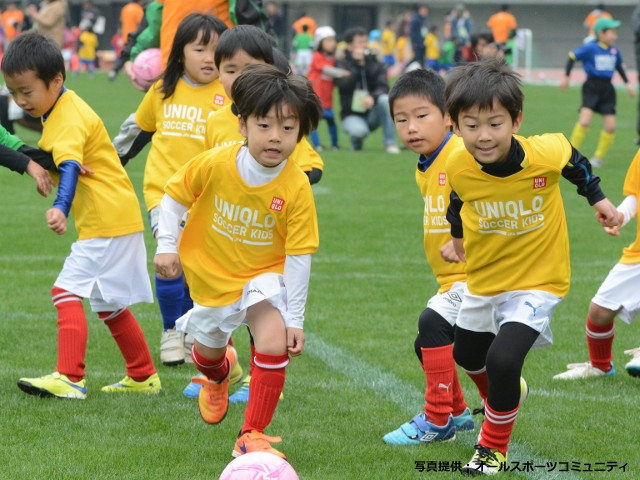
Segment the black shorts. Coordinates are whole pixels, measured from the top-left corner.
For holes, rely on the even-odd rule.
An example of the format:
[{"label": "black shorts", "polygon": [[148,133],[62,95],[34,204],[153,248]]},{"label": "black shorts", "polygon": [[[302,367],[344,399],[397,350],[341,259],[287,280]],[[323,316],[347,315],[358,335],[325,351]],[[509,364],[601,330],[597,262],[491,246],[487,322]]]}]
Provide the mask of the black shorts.
[{"label": "black shorts", "polygon": [[603,115],[616,113],[616,93],[614,88],[610,79],[593,77],[589,77],[582,86],[582,108],[589,108],[595,112]]}]

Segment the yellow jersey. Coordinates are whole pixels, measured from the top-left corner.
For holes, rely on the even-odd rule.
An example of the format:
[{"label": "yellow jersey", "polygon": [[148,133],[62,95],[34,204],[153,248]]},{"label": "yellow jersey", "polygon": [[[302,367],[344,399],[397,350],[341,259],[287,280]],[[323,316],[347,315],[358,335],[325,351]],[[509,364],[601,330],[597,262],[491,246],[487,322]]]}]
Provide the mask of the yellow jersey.
[{"label": "yellow jersey", "polygon": [[178,202],[191,208],[179,245],[179,253],[192,298],[200,305],[212,307],[229,305],[241,298],[243,287],[252,279],[267,272],[284,274],[285,256],[312,254],[317,250],[319,243],[318,225],[313,193],[307,177],[294,162],[288,161],[281,173],[273,180],[262,186],[251,187],[244,182],[236,168],[236,158],[242,145],[232,145],[209,150],[195,157],[172,177],[166,185],[166,193]]},{"label": "yellow jersey", "polygon": [[[624,184],[623,191],[625,196],[633,195],[637,198],[640,198],[640,150],[636,154],[627,172]],[[619,263],[628,264],[640,263],[640,222],[636,221],[636,238],[629,246],[623,249],[623,255]]]},{"label": "yellow jersey", "polygon": [[[38,144],[39,148],[52,154],[56,167],[65,161],[76,161],[81,165],[93,170],[93,174],[79,175],[76,191],[71,207],[71,213],[74,218],[79,240],[103,237],[107,238],[121,236],[143,231],[144,227],[139,203],[132,184],[123,167],[102,120],[74,91],[66,90],[59,98],[43,124],[42,136]],[[55,178],[60,175],[52,172]]]},{"label": "yellow jersey", "polygon": [[147,211],[159,206],[164,193],[165,183],[172,175],[191,159],[205,150],[204,144],[207,118],[214,112],[228,103],[222,85],[218,79],[206,85],[194,86],[180,79],[177,84],[173,95],[165,100],[161,87],[161,80],[155,83],[146,93],[135,114],[136,124],[145,132],[154,132],[144,171],[143,193]]},{"label": "yellow jersey", "polygon": [[563,298],[568,293],[570,282],[569,241],[564,208],[559,186],[562,170],[571,158],[572,146],[562,134],[547,134],[528,138],[514,136],[524,150],[523,170],[503,178],[484,173],[477,161],[462,147],[448,157],[446,173],[452,188],[464,203],[460,212],[463,228],[468,290],[474,295],[491,296],[513,290],[542,290]]},{"label": "yellow jersey", "polygon": [[424,201],[423,229],[424,233],[424,248],[427,260],[440,286],[439,293],[448,291],[454,282],[466,282],[465,263],[450,263],[443,260],[440,254],[440,248],[451,239],[450,225],[446,217],[451,192],[451,188],[446,178],[445,164],[449,154],[463,146],[461,138],[453,134],[429,167],[424,172],[416,168],[416,181]]}]

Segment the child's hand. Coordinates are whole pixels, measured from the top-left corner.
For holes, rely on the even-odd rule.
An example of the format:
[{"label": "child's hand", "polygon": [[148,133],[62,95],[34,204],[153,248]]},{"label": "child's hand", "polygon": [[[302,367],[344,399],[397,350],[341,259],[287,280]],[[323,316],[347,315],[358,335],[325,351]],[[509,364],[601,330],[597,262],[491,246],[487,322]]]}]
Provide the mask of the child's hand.
[{"label": "child's hand", "polygon": [[80,175],[93,175],[95,172],[91,169],[85,166],[81,166]]},{"label": "child's hand", "polygon": [[452,244],[454,248],[455,252],[457,256],[460,261],[466,262],[466,259],[464,247],[464,239],[462,238],[452,238]]},{"label": "child's hand", "polygon": [[443,260],[450,263],[459,263],[460,260],[453,244],[453,240],[449,241],[440,248],[440,254]]},{"label": "child's hand", "polygon": [[303,349],[305,341],[305,336],[303,330],[301,329],[289,327],[287,330],[287,343],[288,351],[291,356],[298,356],[302,354]]},{"label": "child's hand", "polygon": [[53,230],[56,234],[61,235],[66,233],[67,227],[67,219],[63,211],[59,209],[54,207],[49,209],[46,214],[47,223],[49,228]]},{"label": "child's hand", "polygon": [[154,267],[155,271],[161,278],[170,279],[178,277],[182,273],[182,269],[178,254],[170,253],[166,253],[162,254],[156,254],[154,258]]},{"label": "child's hand", "polygon": [[137,89],[143,92],[146,92],[146,89],[138,83],[135,75],[133,71],[133,61],[128,61],[123,64],[123,69],[127,76],[131,84]]},{"label": "child's hand", "polygon": [[622,226],[624,220],[624,216],[623,213],[618,211],[617,213],[618,215],[618,225],[610,227],[608,226],[604,226],[604,232],[612,236],[619,236],[620,234],[620,229]]},{"label": "child's hand", "polygon": [[48,171],[38,164],[31,159],[27,165],[26,173],[32,177],[36,182],[37,189],[38,193],[44,197],[46,197],[51,193],[53,185],[55,185]]},{"label": "child's hand", "polygon": [[559,85],[560,90],[566,90],[569,84],[569,77],[563,77],[560,82]]},{"label": "child's hand", "polygon": [[615,206],[606,198],[598,202],[593,205],[597,212],[596,214],[596,218],[603,227],[617,227],[621,223],[619,213]]},{"label": "child's hand", "polygon": [[628,82],[626,85],[628,92],[630,97],[633,98],[635,97],[635,88],[631,82]]}]

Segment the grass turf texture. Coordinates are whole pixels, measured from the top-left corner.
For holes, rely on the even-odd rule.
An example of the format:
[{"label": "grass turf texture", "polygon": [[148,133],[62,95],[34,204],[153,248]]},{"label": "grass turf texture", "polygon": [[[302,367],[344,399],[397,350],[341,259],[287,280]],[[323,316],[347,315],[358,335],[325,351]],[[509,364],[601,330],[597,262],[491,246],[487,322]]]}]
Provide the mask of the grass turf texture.
[{"label": "grass turf texture", "polygon": [[[304,356],[291,360],[284,396],[266,433],[284,437],[279,447],[303,479],[408,479],[436,473],[416,470],[416,461],[436,471],[470,460],[481,419],[476,416],[476,430],[459,433],[455,442],[416,447],[394,447],[383,444],[381,437],[422,410],[425,379],[413,351],[418,315],[437,287],[424,258],[421,225],[423,204],[414,181],[415,155],[407,151],[395,156],[382,153],[380,131],[365,142],[364,152],[350,153],[346,136],[340,132],[341,152],[323,152],[325,175],[315,190],[322,245],[314,257],[306,323],[307,342]],[[37,196],[33,180],[1,169],[0,184],[5,207],[0,236],[0,371],[2,478],[21,479],[95,478],[112,479],[216,478],[231,459],[232,444],[242,423],[245,404],[231,405],[226,420],[215,427],[201,421],[196,402],[181,395],[194,370],[192,366],[163,367],[159,360],[160,319],[157,305],[141,304],[131,307],[144,329],[165,390],[158,396],[106,395],[99,388],[123,378],[124,363],[107,329],[89,311],[89,343],[86,357],[88,393],[86,402],[25,396],[15,385],[18,378],[52,373],[56,360],[56,313],[49,296],[51,287],[76,236],[73,228],[60,238],[46,228],[44,213],[53,200]],[[593,472],[557,472],[562,469],[594,470],[627,463],[627,474],[615,467],[602,478],[634,478],[639,470],[634,415],[640,382],[625,374],[623,350],[638,346],[637,326],[620,323],[614,346],[616,377],[559,383],[550,379],[568,363],[588,360],[583,324],[590,299],[635,233],[635,219],[617,239],[605,235],[594,219],[594,211],[568,181],[562,184],[571,238],[572,290],[556,311],[552,324],[555,346],[529,354],[523,371],[531,390],[515,424],[509,461],[533,464],[529,472],[507,473],[502,478],[593,478]],[[550,86],[527,86],[522,135],[559,131],[569,135],[577,118],[580,94],[577,86],[564,93]],[[80,94],[103,118],[112,138],[127,115],[134,111],[142,97],[122,76],[113,84],[99,73],[92,81],[83,75],[68,79],[67,86]],[[616,205],[622,200],[622,182],[634,152],[636,105],[623,90],[618,93],[618,135],[602,169],[598,170],[605,191]],[[143,154],[126,166],[138,193],[142,191]],[[248,339],[244,329],[234,335],[242,366],[248,367]],[[594,150],[601,124],[597,116],[582,149],[589,157]],[[479,397],[464,374],[460,377],[471,408],[479,406]],[[150,274],[156,244],[146,230]],[[21,129],[17,132],[30,144],[36,144],[38,135]],[[460,474],[440,470],[436,478],[458,478]],[[328,144],[325,124],[320,125],[321,138]]]}]

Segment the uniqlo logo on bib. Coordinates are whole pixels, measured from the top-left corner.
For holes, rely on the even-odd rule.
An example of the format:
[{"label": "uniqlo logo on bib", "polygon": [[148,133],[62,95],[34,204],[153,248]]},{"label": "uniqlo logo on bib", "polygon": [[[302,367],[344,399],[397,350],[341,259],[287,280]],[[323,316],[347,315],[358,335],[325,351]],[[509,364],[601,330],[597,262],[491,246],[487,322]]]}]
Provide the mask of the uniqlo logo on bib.
[{"label": "uniqlo logo on bib", "polygon": [[271,203],[270,210],[281,212],[283,208],[285,203],[286,202],[282,199],[277,197],[273,197]]},{"label": "uniqlo logo on bib", "polygon": [[439,185],[442,186],[446,185],[446,173],[444,172],[440,172],[439,175]]},{"label": "uniqlo logo on bib", "polygon": [[225,97],[225,96],[218,94],[216,94],[214,98],[214,104],[217,105],[222,106],[224,105]]},{"label": "uniqlo logo on bib", "polygon": [[546,187],[547,183],[547,177],[534,177],[533,182],[533,187],[534,189],[538,189]]}]

